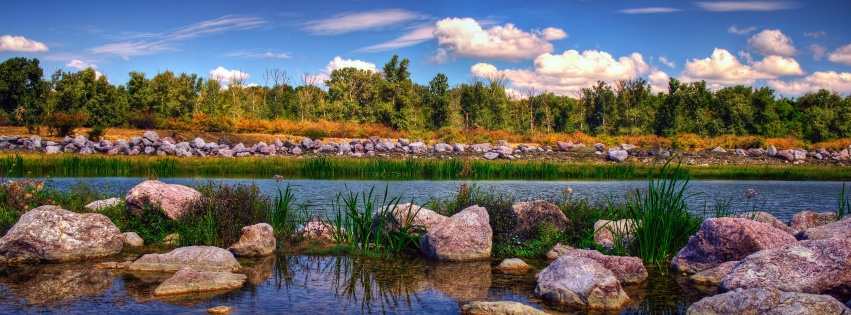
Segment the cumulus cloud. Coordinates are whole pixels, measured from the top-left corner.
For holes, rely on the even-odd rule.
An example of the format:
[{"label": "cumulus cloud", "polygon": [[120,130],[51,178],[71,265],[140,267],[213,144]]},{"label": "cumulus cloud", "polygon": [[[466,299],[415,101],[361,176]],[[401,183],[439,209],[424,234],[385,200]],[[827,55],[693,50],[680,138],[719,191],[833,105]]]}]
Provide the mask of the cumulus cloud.
[{"label": "cumulus cloud", "polygon": [[335,35],[364,30],[374,29],[378,29],[398,24],[403,22],[425,18],[425,16],[405,10],[395,9],[342,14],[329,18],[305,22],[304,29],[313,34],[322,35]]},{"label": "cumulus cloud", "polygon": [[549,41],[566,38],[567,34],[563,30],[555,28],[549,28],[539,31],[527,32],[517,28],[513,24],[497,25],[487,29],[483,29],[479,22],[471,18],[447,18],[437,22],[434,36],[438,38],[438,43],[443,51],[439,50],[437,54],[449,57],[465,57],[496,60],[515,61],[534,58],[542,54],[551,52],[554,48]]},{"label": "cumulus cloud", "polygon": [[657,59],[661,62],[661,63],[671,68],[675,68],[676,66],[674,62],[666,58],[668,57],[662,56]]},{"label": "cumulus cloud", "polygon": [[653,70],[647,77],[648,82],[651,86],[651,91],[654,93],[663,93],[668,92],[669,81],[670,77],[667,73],[657,70]]},{"label": "cumulus cloud", "polygon": [[838,63],[842,63],[847,65],[851,65],[851,44],[843,46],[837,49],[833,52],[828,55],[828,60]]},{"label": "cumulus cloud", "polygon": [[742,64],[736,57],[724,49],[716,48],[710,58],[687,61],[681,76],[685,82],[704,80],[711,84],[729,85],[746,84],[752,84],[759,79],[775,79],[780,76],[791,75],[800,75],[804,73],[795,59],[779,56],[769,56],[760,61],[755,62],[751,65]]},{"label": "cumulus cloud", "polygon": [[733,25],[728,28],[728,33],[740,35],[746,35],[758,29],[754,26],[751,26],[743,28],[738,28],[737,26]]},{"label": "cumulus cloud", "polygon": [[48,51],[48,47],[44,44],[40,42],[36,41],[20,36],[2,35],[4,36],[0,36],[0,52],[4,51],[23,52],[43,52]]},{"label": "cumulus cloud", "polygon": [[384,51],[411,46],[433,38],[434,38],[435,25],[431,24],[426,25],[422,25],[413,29],[407,33],[395,39],[382,43],[358,49],[355,51],[372,52]]},{"label": "cumulus cloud", "polygon": [[338,56],[337,56],[328,63],[324,69],[325,74],[330,74],[333,70],[351,67],[352,68],[371,71],[374,72],[378,72],[376,65],[374,63],[360,60],[344,59]]},{"label": "cumulus cloud", "polygon": [[89,68],[96,69],[99,67],[95,64],[91,63],[87,63],[77,59],[73,59],[64,66],[71,67],[78,69],[84,69]]},{"label": "cumulus cloud", "polygon": [[844,72],[840,73],[831,71],[827,72],[816,72],[809,76],[799,79],[786,82],[778,80],[769,80],[768,85],[786,96],[799,96],[809,92],[813,92],[824,89],[841,93],[851,93],[851,73]]},{"label": "cumulus cloud", "polygon": [[764,55],[770,55],[791,56],[797,53],[792,41],[789,37],[785,35],[779,30],[763,30],[763,31],[754,35],[748,41],[748,46],[753,50]]},{"label": "cumulus cloud", "polygon": [[219,67],[209,72],[211,79],[225,83],[229,83],[236,80],[241,81],[245,80],[249,77],[248,73],[237,70],[228,70],[223,67],[219,66]]},{"label": "cumulus cloud", "polygon": [[[644,60],[641,54],[635,53],[615,59],[610,53],[592,50],[586,51],[580,54],[577,50],[570,50],[558,55],[544,54],[537,57],[534,62],[534,69],[510,69],[500,70],[490,63],[479,63],[471,67],[471,74],[476,76],[485,77],[497,73],[504,75],[510,80],[512,89],[519,90],[531,88],[563,95],[571,95],[583,88],[594,84],[598,81],[612,82],[616,80],[635,78],[650,74],[651,78],[667,80],[667,75],[651,68]],[[666,81],[664,87],[668,86]]]},{"label": "cumulus cloud", "polygon": [[697,2],[696,5],[703,10],[719,12],[740,11],[768,11],[783,10],[796,8],[800,5],[796,2],[788,1],[779,2],[773,1],[722,1],[718,2]]},{"label": "cumulus cloud", "polygon": [[813,54],[813,59],[818,61],[822,59],[827,53],[827,47],[815,44],[811,44],[813,45],[810,45],[810,50]]},{"label": "cumulus cloud", "polygon": [[680,9],[673,8],[667,7],[648,7],[644,8],[635,8],[619,10],[620,13],[629,14],[646,14],[663,13],[667,13],[680,11]]}]

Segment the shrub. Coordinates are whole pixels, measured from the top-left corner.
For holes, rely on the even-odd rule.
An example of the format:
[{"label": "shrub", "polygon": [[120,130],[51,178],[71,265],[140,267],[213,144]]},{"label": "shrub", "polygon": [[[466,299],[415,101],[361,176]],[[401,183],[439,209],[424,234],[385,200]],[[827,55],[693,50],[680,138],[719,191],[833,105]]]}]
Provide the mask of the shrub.
[{"label": "shrub", "polygon": [[197,189],[205,196],[186,204],[184,214],[178,229],[181,236],[180,240],[181,246],[196,245],[208,245],[226,248],[238,241],[241,235],[242,227],[266,221],[269,217],[269,211],[272,207],[271,201],[260,193],[259,188],[253,184],[249,186],[240,184],[232,187],[224,184],[209,183]]},{"label": "shrub", "polygon": [[222,116],[217,116],[211,117],[202,113],[199,113],[194,115],[192,119],[193,124],[199,127],[201,131],[212,132],[230,132],[234,130],[234,122],[230,118]]},{"label": "shrub", "polygon": [[144,111],[128,112],[126,118],[128,125],[137,129],[148,130],[155,129],[159,124],[159,120],[156,114],[151,112]]},{"label": "shrub", "polygon": [[92,128],[87,134],[88,138],[92,141],[99,141],[104,134],[106,129],[102,126],[98,125]]},{"label": "shrub", "polygon": [[49,128],[49,132],[61,137],[73,135],[74,130],[83,126],[89,118],[86,114],[78,112],[72,113],[56,113],[45,116],[43,123]]}]

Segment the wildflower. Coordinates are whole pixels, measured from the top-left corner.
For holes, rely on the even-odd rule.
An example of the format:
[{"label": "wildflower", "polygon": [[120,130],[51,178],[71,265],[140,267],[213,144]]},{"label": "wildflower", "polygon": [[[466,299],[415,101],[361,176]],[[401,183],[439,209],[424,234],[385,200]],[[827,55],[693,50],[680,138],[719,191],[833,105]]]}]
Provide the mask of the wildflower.
[{"label": "wildflower", "polygon": [[277,181],[275,182],[281,182],[283,179],[284,178],[280,175],[275,174],[273,178]]},{"label": "wildflower", "polygon": [[757,196],[757,192],[753,189],[752,188],[750,189],[745,190],[744,195],[745,197],[749,199],[753,198]]}]

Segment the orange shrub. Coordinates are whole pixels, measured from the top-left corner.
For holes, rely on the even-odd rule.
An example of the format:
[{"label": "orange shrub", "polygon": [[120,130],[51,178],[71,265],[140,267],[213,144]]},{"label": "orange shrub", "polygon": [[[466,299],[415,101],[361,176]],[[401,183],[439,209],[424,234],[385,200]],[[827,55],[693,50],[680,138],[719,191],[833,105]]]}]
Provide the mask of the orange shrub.
[{"label": "orange shrub", "polygon": [[687,150],[691,151],[704,148],[705,147],[703,139],[699,135],[691,133],[686,133],[684,134],[677,134],[671,141],[671,147],[675,149],[682,150]]},{"label": "orange shrub", "polygon": [[766,147],[773,145],[778,149],[790,149],[805,148],[805,143],[801,140],[790,136],[785,138],[767,138],[764,142]]},{"label": "orange shrub", "polygon": [[826,142],[821,142],[813,144],[810,147],[811,149],[824,148],[836,150],[838,151],[851,146],[851,139],[847,138],[843,138],[835,140]]}]

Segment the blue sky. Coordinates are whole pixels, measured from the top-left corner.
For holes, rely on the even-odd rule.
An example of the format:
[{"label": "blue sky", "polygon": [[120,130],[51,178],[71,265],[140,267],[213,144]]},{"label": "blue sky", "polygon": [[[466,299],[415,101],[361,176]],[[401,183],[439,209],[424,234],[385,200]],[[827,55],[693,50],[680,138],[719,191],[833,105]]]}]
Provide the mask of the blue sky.
[{"label": "blue sky", "polygon": [[145,72],[149,78],[163,71],[186,72],[219,79],[226,85],[233,77],[245,78],[245,84],[265,85],[264,72],[275,67],[287,71],[293,85],[301,85],[302,74],[328,75],[335,68],[349,66],[379,70],[395,54],[409,59],[413,81],[424,85],[440,71],[448,76],[451,84],[468,83],[471,77],[504,76],[512,93],[544,92],[573,96],[579,88],[601,81],[645,77],[658,92],[666,90],[669,76],[688,82],[705,79],[713,89],[738,84],[773,87],[779,95],[792,97],[821,88],[851,94],[851,1],[625,1],[601,0],[519,1],[256,1],[251,3],[232,1],[31,1],[6,2],[0,12],[0,60],[21,56],[40,60],[46,76],[58,69],[70,71],[92,67],[115,84],[126,84],[130,70]]}]

